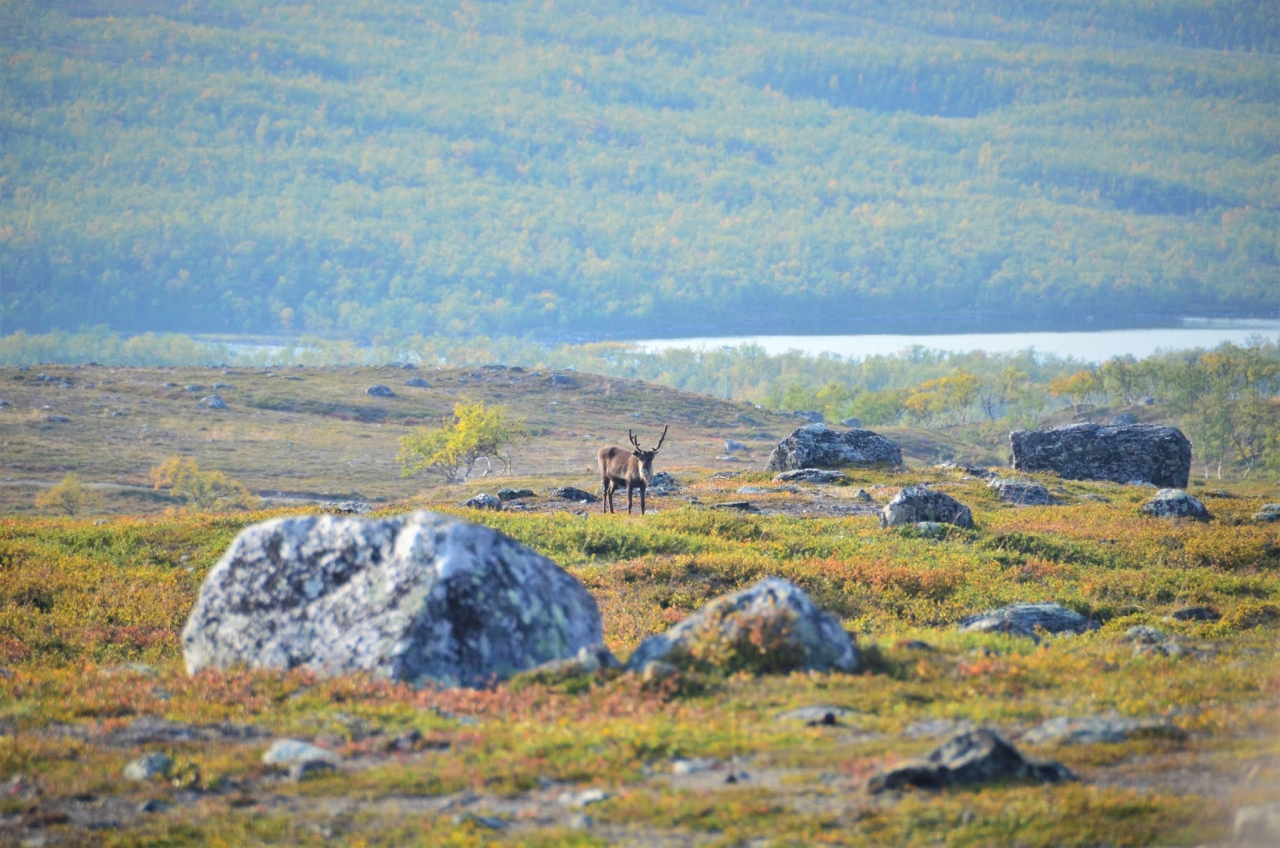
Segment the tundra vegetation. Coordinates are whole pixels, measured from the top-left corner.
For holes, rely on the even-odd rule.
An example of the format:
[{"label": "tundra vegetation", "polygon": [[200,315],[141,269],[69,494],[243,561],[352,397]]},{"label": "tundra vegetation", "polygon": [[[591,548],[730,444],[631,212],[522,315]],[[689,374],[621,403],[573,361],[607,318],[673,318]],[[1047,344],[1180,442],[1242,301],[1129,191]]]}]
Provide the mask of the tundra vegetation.
[{"label": "tundra vegetation", "polygon": [[[999,464],[973,430],[987,425],[886,428],[905,450],[905,470],[851,468],[836,485],[780,487],[765,473],[714,458],[726,433],[742,439],[755,461],[798,424],[791,416],[624,379],[576,373],[571,391],[530,370],[434,369],[421,397],[369,398],[363,389],[412,373],[401,368],[210,370],[48,366],[42,382],[32,370],[4,369],[4,475],[46,476],[61,463],[80,465],[83,486],[117,480],[95,517],[32,516],[27,500],[6,499],[0,526],[0,752],[4,837],[68,844],[421,844],[737,844],[1182,845],[1228,843],[1235,810],[1272,801],[1280,772],[1280,660],[1280,523],[1254,520],[1265,503],[1280,501],[1270,479],[1228,461],[1223,481],[1197,487],[1211,514],[1207,521],[1167,521],[1140,514],[1151,489],[1035,475],[1060,505],[1018,508],[960,468],[933,468],[938,456]],[[313,510],[380,480],[385,487],[361,493],[377,513],[428,507],[489,525],[553,559],[585,584],[601,608],[607,646],[621,657],[714,598],[774,575],[796,583],[855,636],[865,662],[859,672],[778,674],[765,656],[750,653],[777,634],[749,634],[745,645],[700,645],[676,675],[646,684],[637,674],[529,675],[484,690],[415,688],[358,676],[323,680],[302,672],[184,672],[179,636],[204,576],[241,528],[265,517]],[[537,492],[495,513],[456,506],[492,480],[428,486],[395,475],[397,437],[448,413],[461,389],[524,417],[531,435],[509,484]],[[1062,761],[1078,782],[868,795],[866,781],[884,767],[926,752],[966,723],[997,727],[1027,753]],[[667,416],[673,427],[662,454],[681,489],[653,500],[647,516],[602,515],[543,495],[552,485],[594,486],[596,448],[630,426],[648,431]],[[263,491],[288,480],[315,494],[308,505],[271,499],[262,511],[160,510],[174,502],[146,485],[147,470],[178,453]],[[1102,625],[1070,638],[958,632],[961,617],[1019,601],[1056,601]],[[881,530],[874,512],[904,486],[928,482],[972,508],[974,528]],[[1047,718],[1107,715],[1164,721],[1162,728],[1118,741],[1056,746],[1022,737]],[[261,760],[275,738],[306,739],[339,755],[340,767],[291,781]],[[228,410],[200,408],[181,386],[225,381]],[[172,762],[149,780],[126,779],[125,764],[159,751]],[[818,704],[840,710],[837,723],[810,726],[785,715]],[[1162,631],[1159,650],[1130,640],[1135,625]],[[1191,605],[1212,609],[1211,620],[1166,618]],[[71,422],[31,414],[47,402]],[[748,497],[752,513],[713,508]],[[1166,401],[1137,411],[1171,416]]]}]

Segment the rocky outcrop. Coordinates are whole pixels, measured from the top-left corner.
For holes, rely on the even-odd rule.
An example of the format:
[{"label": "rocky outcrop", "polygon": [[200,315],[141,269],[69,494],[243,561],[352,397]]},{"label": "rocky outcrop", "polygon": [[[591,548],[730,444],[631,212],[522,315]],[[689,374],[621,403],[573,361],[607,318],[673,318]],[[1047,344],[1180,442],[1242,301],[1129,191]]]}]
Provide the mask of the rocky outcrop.
[{"label": "rocky outcrop", "polygon": [[996,732],[985,728],[978,728],[960,733],[932,752],[925,759],[911,760],[874,776],[868,781],[867,788],[870,793],[913,787],[920,788],[940,788],[1020,781],[1049,783],[1075,779],[1074,775],[1060,763],[1026,758],[1011,744]]},{"label": "rocky outcrop", "polygon": [[1161,487],[1184,488],[1190,478],[1191,444],[1177,428],[1148,424],[1105,426],[1094,423],[1081,423],[1067,426],[1010,433],[1014,469],[1028,472],[1051,471],[1066,479],[1106,480],[1123,484],[1148,483]]},{"label": "rocky outcrop", "polygon": [[366,394],[373,397],[377,397],[388,398],[396,396],[395,392],[388,386],[384,385],[375,385],[366,389]]},{"label": "rocky outcrop", "polygon": [[272,520],[244,529],[208,575],[182,635],[187,671],[193,674],[205,668],[310,668],[325,676],[357,672],[419,684],[431,681],[446,685],[480,685],[556,659],[575,656],[581,648],[601,643],[601,622],[596,603],[584,587],[550,560],[490,529],[442,515],[422,512],[376,520],[333,516],[302,516]]},{"label": "rocky outcrop", "polygon": [[766,470],[776,472],[813,468],[837,468],[852,465],[864,465],[883,464],[897,466],[902,465],[902,454],[899,447],[881,435],[867,430],[837,431],[819,423],[797,429],[779,444],[770,455]]},{"label": "rocky outcrop", "polygon": [[1099,623],[1056,603],[1019,603],[964,618],[959,622],[959,631],[964,632],[997,632],[1034,637],[1038,629],[1051,634],[1070,633],[1079,634],[1099,627]]},{"label": "rocky outcrop", "polygon": [[1209,518],[1209,513],[1201,501],[1181,489],[1161,489],[1154,497],[1141,504],[1140,510],[1143,514],[1160,518],[1182,518],[1205,519]]},{"label": "rocky outcrop", "polygon": [[647,639],[638,647],[627,666],[640,672],[652,661],[661,660],[675,663],[741,661],[748,667],[773,672],[800,670],[828,670],[853,671],[858,667],[859,658],[852,640],[834,617],[818,609],[802,589],[779,578],[768,578],[747,589],[718,598],[664,633]]},{"label": "rocky outcrop", "polygon": [[881,525],[886,528],[907,524],[918,524],[924,522],[948,523],[964,528],[970,528],[974,525],[970,509],[948,495],[933,490],[923,485],[905,487],[884,508],[881,515]]},{"label": "rocky outcrop", "polygon": [[1019,506],[1039,506],[1054,505],[1058,502],[1045,486],[1030,480],[994,477],[987,483],[988,487],[995,489],[1002,501]]}]

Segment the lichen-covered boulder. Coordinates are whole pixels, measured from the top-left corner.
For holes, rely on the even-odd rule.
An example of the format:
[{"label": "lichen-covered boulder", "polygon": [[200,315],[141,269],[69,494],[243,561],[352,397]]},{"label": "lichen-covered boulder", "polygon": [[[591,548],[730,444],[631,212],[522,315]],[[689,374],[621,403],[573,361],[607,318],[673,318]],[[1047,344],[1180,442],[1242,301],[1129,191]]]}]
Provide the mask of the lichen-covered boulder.
[{"label": "lichen-covered boulder", "polygon": [[1163,489],[1141,505],[1140,510],[1145,515],[1162,518],[1182,518],[1207,519],[1210,515],[1202,502],[1181,489]]},{"label": "lichen-covered boulder", "polygon": [[188,673],[240,665],[262,669],[310,668],[326,676],[357,672],[408,682],[472,686],[508,677],[548,661],[575,656],[580,649],[602,642],[601,619],[594,599],[578,581],[548,559],[493,530],[446,516],[422,512],[376,520],[337,516],[302,516],[271,520],[244,529],[207,576],[182,636]]},{"label": "lichen-covered boulder", "polygon": [[500,497],[489,493],[479,493],[463,503],[462,506],[475,509],[501,511],[503,508],[503,502]]},{"label": "lichen-covered boulder", "polygon": [[737,671],[739,667],[758,671],[783,672],[798,670],[856,670],[860,661],[852,640],[834,617],[818,609],[803,590],[783,579],[767,578],[751,587],[716,599],[664,633],[645,639],[633,654],[627,667],[638,672],[657,659],[678,664],[700,663]]},{"label": "lichen-covered boulder", "polygon": [[769,458],[766,471],[779,472],[810,468],[837,468],[853,465],[883,465],[902,466],[902,450],[888,439],[872,431],[859,429],[839,431],[828,428],[825,424],[816,423],[795,430],[774,449]]},{"label": "lichen-covered boulder", "polygon": [[923,485],[905,487],[883,509],[881,515],[881,527],[893,527],[905,524],[918,524],[924,522],[948,523],[964,528],[971,528],[973,524],[972,514],[968,507],[944,493],[935,491]]},{"label": "lichen-covered boulder", "polygon": [[1161,487],[1185,488],[1189,480],[1192,446],[1177,428],[1151,424],[1139,424],[1106,426],[1095,423],[1082,423],[1060,427],[1010,432],[1014,469],[1028,472],[1051,471],[1066,479],[1106,480],[1123,484],[1148,483]]},{"label": "lichen-covered boulder", "polygon": [[1253,515],[1254,520],[1260,522],[1271,522],[1280,521],[1280,504],[1264,504],[1259,512]]}]

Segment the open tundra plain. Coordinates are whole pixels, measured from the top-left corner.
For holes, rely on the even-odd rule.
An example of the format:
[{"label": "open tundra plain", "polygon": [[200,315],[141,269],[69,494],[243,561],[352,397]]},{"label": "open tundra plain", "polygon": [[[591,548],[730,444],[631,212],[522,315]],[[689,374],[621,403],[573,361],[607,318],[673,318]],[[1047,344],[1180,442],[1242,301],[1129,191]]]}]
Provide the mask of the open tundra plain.
[{"label": "open tundra plain", "polygon": [[[770,448],[803,422],[752,407],[624,380],[530,369],[142,369],[50,367],[0,370],[0,842],[42,845],[1027,845],[1272,845],[1280,822],[1280,522],[1255,518],[1280,497],[1268,483],[1193,486],[1209,512],[1208,520],[1150,518],[1139,511],[1153,488],[1031,475],[1056,498],[1053,506],[1010,505],[972,468],[934,467],[944,457],[993,468],[1006,459],[999,441],[975,429],[880,431],[902,447],[906,467],[851,468],[835,483],[779,483],[763,470]],[[242,528],[270,517],[341,510],[388,516],[422,508],[490,526],[552,559],[585,585],[600,608],[606,646],[624,662],[646,636],[664,631],[720,596],[777,576],[800,587],[854,637],[861,661],[857,671],[776,673],[744,643],[659,674],[608,668],[590,673],[531,673],[482,689],[419,688],[360,675],[323,679],[307,671],[185,671],[181,634],[206,575]],[[530,433],[513,448],[513,473],[449,486],[399,475],[396,440],[418,426],[435,426],[462,398],[506,405]],[[1050,784],[1039,767],[940,790],[897,784],[886,775],[977,727],[993,730],[1031,761],[1058,763]],[[675,478],[642,518],[551,495],[565,485],[597,493],[596,451],[625,443],[629,427],[649,445],[671,424],[654,468]],[[149,483],[148,471],[176,454],[242,482],[263,499],[258,511],[198,512]],[[974,527],[882,529],[877,513],[902,489],[923,482],[970,507]],[[1020,602],[1060,604],[1089,623],[1081,633],[961,631],[963,618]],[[33,499],[72,471],[99,500],[90,512],[61,518],[36,510]],[[475,494],[530,489],[494,512],[459,506]],[[288,752],[301,753],[324,767],[290,768]],[[389,386],[392,398],[366,394],[373,385]],[[201,404],[216,393],[226,409]]]}]

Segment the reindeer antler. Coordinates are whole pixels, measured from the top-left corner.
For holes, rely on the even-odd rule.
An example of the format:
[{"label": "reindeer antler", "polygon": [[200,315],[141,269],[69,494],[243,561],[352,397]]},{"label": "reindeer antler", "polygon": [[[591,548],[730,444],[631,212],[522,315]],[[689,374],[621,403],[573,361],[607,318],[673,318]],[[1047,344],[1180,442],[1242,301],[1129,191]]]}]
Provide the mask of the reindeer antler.
[{"label": "reindeer antler", "polygon": [[669,425],[666,425],[658,443],[658,444],[654,449],[655,453],[661,448],[662,444],[665,439]]},{"label": "reindeer antler", "polygon": [[642,450],[639,444],[637,439],[630,428],[628,432],[630,441],[636,450]]}]

